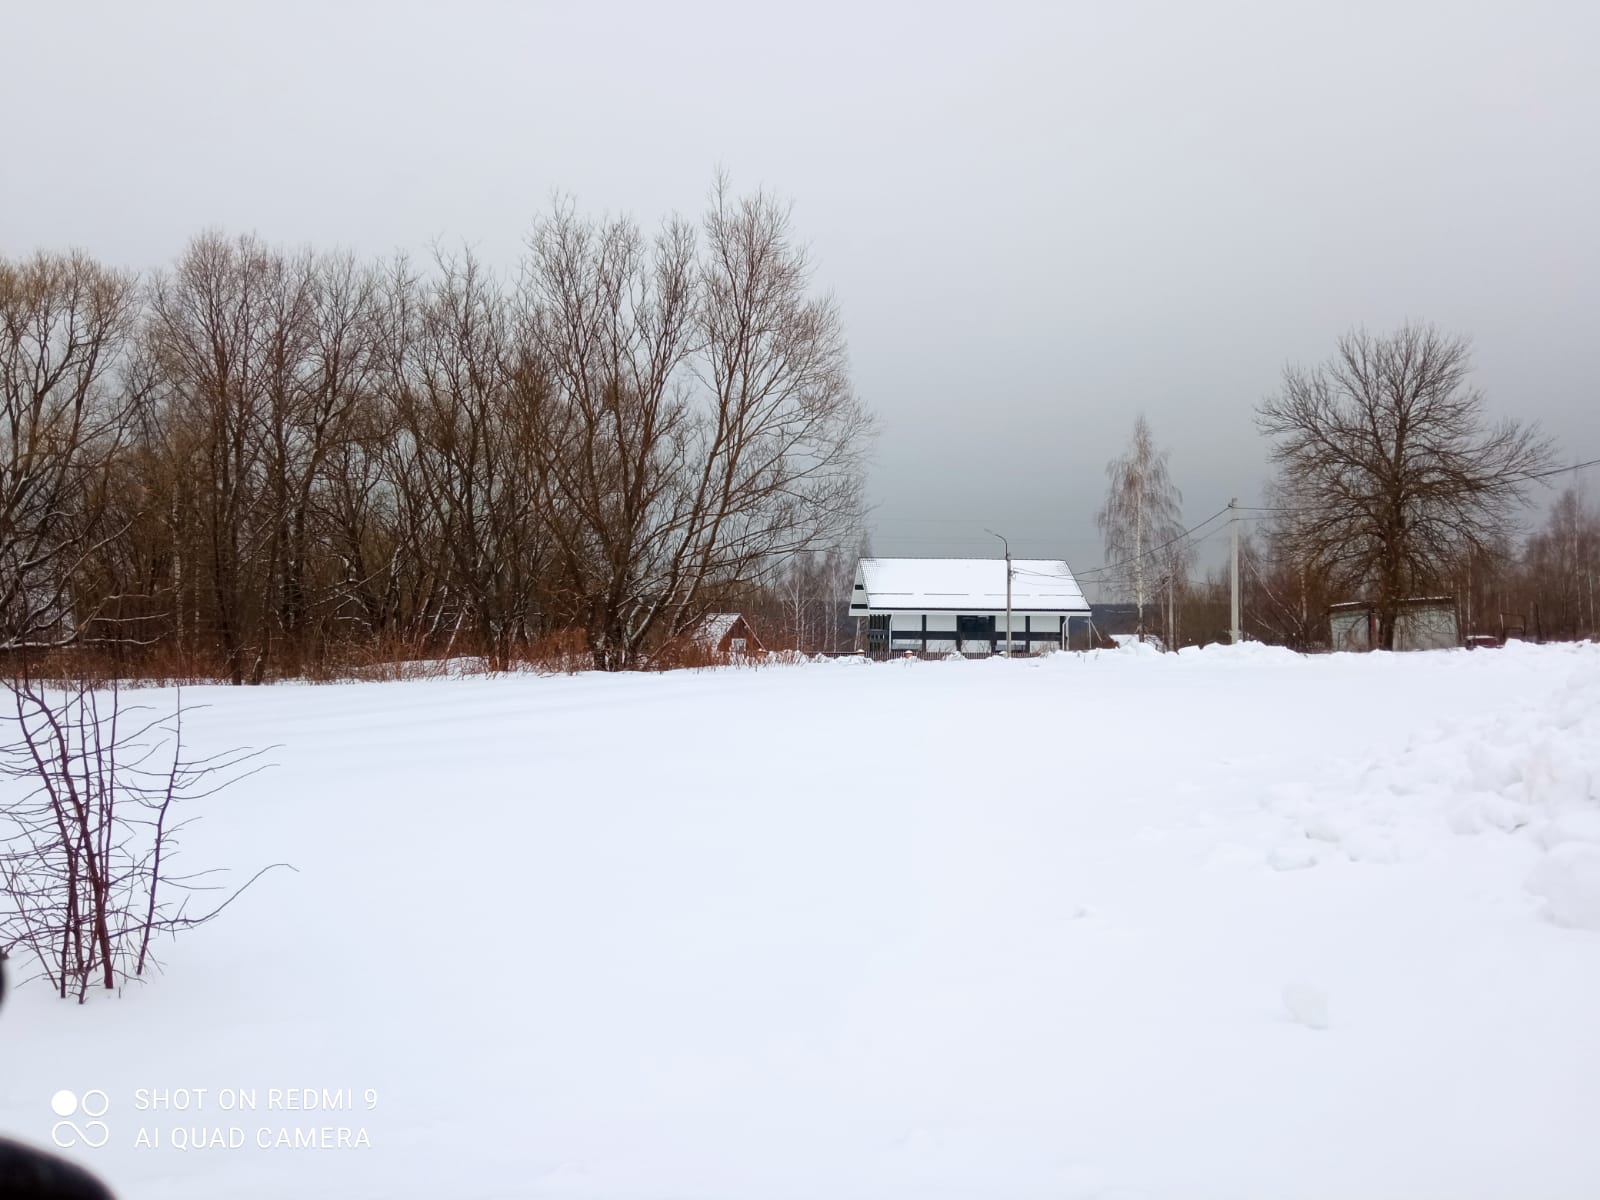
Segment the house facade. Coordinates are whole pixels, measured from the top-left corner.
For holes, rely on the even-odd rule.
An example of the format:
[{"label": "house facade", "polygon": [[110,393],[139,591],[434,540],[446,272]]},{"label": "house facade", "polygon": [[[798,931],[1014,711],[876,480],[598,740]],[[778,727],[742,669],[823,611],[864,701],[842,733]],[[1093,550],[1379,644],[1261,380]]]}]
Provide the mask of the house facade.
[{"label": "house facade", "polygon": [[[863,644],[869,654],[929,653],[1002,654],[1007,646],[1007,563],[1004,559],[864,558],[857,565],[849,612],[865,625]],[[1013,559],[1010,563],[1010,640],[1013,654],[1029,654],[1064,645],[1073,621],[1086,624],[1091,610],[1067,563],[1062,560]]]}]

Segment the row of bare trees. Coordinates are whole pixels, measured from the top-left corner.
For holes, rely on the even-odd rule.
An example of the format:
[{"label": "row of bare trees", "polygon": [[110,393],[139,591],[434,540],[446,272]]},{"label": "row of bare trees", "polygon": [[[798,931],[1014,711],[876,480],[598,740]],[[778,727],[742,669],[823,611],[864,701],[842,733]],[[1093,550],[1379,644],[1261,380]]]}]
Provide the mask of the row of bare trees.
[{"label": "row of bare trees", "polygon": [[198,236],[171,268],[140,279],[74,253],[0,264],[0,649],[96,646],[122,657],[173,655],[240,684],[362,650],[397,656],[473,650],[506,661],[546,633],[577,630],[596,665],[617,670],[803,559],[855,538],[872,423],[851,387],[840,312],[814,290],[810,265],[784,207],[764,195],[737,197],[720,183],[700,224],[672,218],[650,234],[628,219],[593,219],[562,203],[534,225],[516,276],[502,279],[469,251],[436,252],[428,264],[276,249],[252,237]]}]

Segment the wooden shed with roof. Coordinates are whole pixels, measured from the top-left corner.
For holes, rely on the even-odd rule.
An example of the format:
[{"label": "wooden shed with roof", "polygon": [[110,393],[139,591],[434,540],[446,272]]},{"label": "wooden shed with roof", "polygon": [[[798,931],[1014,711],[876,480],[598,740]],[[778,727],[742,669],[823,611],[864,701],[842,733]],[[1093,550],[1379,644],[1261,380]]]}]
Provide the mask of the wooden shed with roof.
[{"label": "wooden shed with roof", "polygon": [[745,617],[739,613],[716,613],[707,615],[695,629],[691,640],[704,651],[738,658],[765,652],[764,648]]}]

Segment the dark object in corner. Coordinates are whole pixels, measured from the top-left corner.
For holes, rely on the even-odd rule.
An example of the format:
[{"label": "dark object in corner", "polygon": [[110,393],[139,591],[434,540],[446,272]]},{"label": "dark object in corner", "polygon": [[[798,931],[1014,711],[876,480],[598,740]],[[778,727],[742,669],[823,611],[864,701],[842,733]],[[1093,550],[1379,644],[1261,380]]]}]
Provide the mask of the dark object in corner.
[{"label": "dark object in corner", "polygon": [[[112,1193],[90,1173],[62,1159],[35,1150],[4,1138],[0,1138],[0,1198],[7,1200],[112,1200]],[[0,1003],[5,998],[4,957],[0,954]]]},{"label": "dark object in corner", "polygon": [[8,1200],[112,1200],[112,1193],[88,1172],[64,1160],[34,1150],[0,1137],[0,1196]]}]

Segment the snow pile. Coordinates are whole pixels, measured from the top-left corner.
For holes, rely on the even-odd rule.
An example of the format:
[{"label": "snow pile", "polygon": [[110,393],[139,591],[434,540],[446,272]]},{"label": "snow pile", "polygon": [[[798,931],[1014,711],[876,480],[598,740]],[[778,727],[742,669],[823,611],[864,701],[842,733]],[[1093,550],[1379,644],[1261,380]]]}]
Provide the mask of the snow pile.
[{"label": "snow pile", "polygon": [[1215,643],[1202,647],[1184,647],[1179,652],[1178,658],[1187,664],[1203,664],[1209,666],[1223,664],[1255,667],[1268,666],[1295,666],[1306,657],[1284,647],[1249,641],[1236,644]]},{"label": "snow pile", "polygon": [[867,666],[872,665],[872,660],[863,653],[858,653],[832,655],[820,654],[811,659],[815,663],[826,665]]},{"label": "snow pile", "polygon": [[1527,882],[1529,891],[1545,900],[1547,917],[1555,924],[1576,929],[1600,931],[1600,846],[1591,841],[1573,841],[1560,844],[1551,849],[1535,867]]},{"label": "snow pile", "polygon": [[1269,791],[1268,806],[1289,819],[1288,838],[1269,852],[1267,863],[1279,870],[1312,866],[1334,855],[1358,862],[1390,863],[1437,852],[1441,829],[1459,836],[1493,834],[1517,836],[1541,853],[1526,883],[1531,892],[1545,899],[1547,916],[1558,925],[1600,931],[1600,674],[1593,669],[1594,651],[1551,649],[1545,658],[1581,656],[1588,666],[1561,683],[1541,705],[1418,729],[1400,751],[1338,763],[1315,784],[1279,785]]},{"label": "snow pile", "polygon": [[1291,1019],[1297,1023],[1314,1030],[1326,1030],[1329,1026],[1329,1004],[1326,992],[1312,984],[1302,981],[1297,981],[1285,986],[1282,995],[1284,1006]]},{"label": "snow pile", "polygon": [[1116,634],[1110,636],[1115,646],[1116,650],[1126,655],[1134,655],[1145,658],[1162,655],[1164,649],[1159,639],[1148,635],[1143,639],[1131,634]]}]

